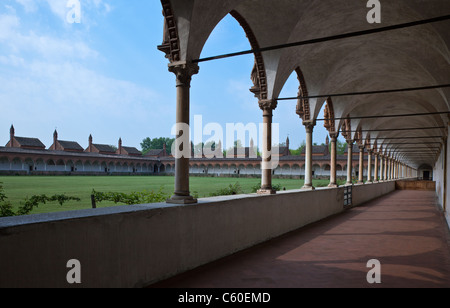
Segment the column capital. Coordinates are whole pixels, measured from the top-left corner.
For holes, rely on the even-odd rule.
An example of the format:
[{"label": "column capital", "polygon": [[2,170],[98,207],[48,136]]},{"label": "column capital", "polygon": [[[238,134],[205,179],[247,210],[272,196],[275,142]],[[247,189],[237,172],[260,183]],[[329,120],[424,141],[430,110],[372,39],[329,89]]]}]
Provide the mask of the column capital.
[{"label": "column capital", "polygon": [[316,121],[310,120],[308,121],[303,121],[303,126],[304,124],[307,133],[312,133],[314,128],[316,124]]},{"label": "column capital", "polygon": [[278,103],[276,99],[266,99],[264,100],[259,100],[259,106],[261,110],[266,111],[272,111],[276,109]]},{"label": "column capital", "polygon": [[168,70],[176,75],[177,87],[180,86],[190,86],[191,79],[193,75],[198,74],[199,70],[199,68],[198,64],[182,61],[178,61],[180,62],[174,62],[169,64],[168,66]]},{"label": "column capital", "polygon": [[337,133],[335,132],[330,132],[329,134],[330,138],[332,141],[336,141],[339,135],[338,131]]}]

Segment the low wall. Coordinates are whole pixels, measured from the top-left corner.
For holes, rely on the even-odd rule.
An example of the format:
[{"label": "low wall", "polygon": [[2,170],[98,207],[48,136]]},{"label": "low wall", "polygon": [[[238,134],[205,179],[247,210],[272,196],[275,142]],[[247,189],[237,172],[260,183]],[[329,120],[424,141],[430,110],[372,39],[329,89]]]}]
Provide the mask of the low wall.
[{"label": "low wall", "polygon": [[415,190],[432,191],[436,191],[436,182],[432,181],[414,180],[407,180],[401,181],[401,180],[396,182],[396,189],[399,190]]},{"label": "low wall", "polygon": [[[343,211],[344,188],[324,188],[313,191],[287,191],[268,196],[258,195],[231,196],[200,199],[199,204],[186,206],[162,204],[127,206],[6,218],[0,218],[0,287],[142,287],[242,250]],[[354,186],[353,194],[354,206],[378,197],[395,189],[394,181],[376,184]],[[81,284],[70,285],[65,278],[71,269],[67,267],[67,262],[73,258],[80,262]]]},{"label": "low wall", "polygon": [[379,197],[387,194],[395,190],[396,186],[395,181],[387,181],[385,182],[375,183],[368,185],[367,184],[361,185],[353,185],[352,202],[352,206],[357,206],[370,201]]}]

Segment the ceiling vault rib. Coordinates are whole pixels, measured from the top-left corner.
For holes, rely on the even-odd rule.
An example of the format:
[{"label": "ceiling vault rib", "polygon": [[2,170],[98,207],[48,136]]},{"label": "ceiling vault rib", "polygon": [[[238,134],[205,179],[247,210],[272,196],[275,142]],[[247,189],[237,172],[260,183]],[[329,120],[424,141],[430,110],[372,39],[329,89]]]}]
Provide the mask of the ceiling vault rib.
[{"label": "ceiling vault rib", "polygon": [[450,84],[440,84],[442,85],[437,85],[421,87],[405,88],[397,89],[379,90],[371,91],[357,92],[353,92],[337,94],[327,94],[321,95],[305,96],[293,97],[279,98],[276,100],[280,101],[293,100],[302,99],[325,98],[333,97],[354,96],[367,95],[380,94],[393,93],[404,92],[419,91],[437,89],[442,88],[446,88],[450,87]]},{"label": "ceiling vault rib", "polygon": [[[348,120],[359,119],[367,119],[382,118],[403,117],[425,116],[430,115],[437,115],[450,114],[450,111],[439,111],[439,112],[419,113],[406,114],[386,115],[363,116],[348,117],[336,118],[330,120],[343,120],[350,119]],[[315,121],[322,121],[329,120],[331,119],[318,119]]]},{"label": "ceiling vault rib", "polygon": [[233,57],[255,53],[259,53],[267,51],[307,45],[330,41],[343,39],[367,35],[402,29],[417,26],[433,23],[439,22],[446,21],[450,19],[450,15],[444,15],[438,17],[405,23],[384,27],[373,29],[359,31],[342,34],[314,39],[303,41],[284,44],[249,50],[231,53],[215,56],[192,60],[193,63],[197,63],[221,59]]}]

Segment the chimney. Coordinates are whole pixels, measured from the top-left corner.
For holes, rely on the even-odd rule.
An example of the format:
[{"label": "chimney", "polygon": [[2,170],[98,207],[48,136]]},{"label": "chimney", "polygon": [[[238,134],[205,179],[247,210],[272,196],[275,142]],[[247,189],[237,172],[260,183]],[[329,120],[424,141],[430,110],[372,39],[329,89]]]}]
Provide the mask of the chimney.
[{"label": "chimney", "polygon": [[122,154],[122,140],[123,139],[119,138],[118,145],[118,153],[119,155]]},{"label": "chimney", "polygon": [[166,156],[167,156],[167,153],[166,144],[164,141],[163,146],[163,155]]},{"label": "chimney", "polygon": [[11,125],[10,132],[10,147],[13,147],[14,138],[15,134],[15,130],[13,125]]},{"label": "chimney", "polygon": [[88,152],[92,152],[92,150],[93,138],[91,134],[89,137],[89,143]]},{"label": "chimney", "polygon": [[53,143],[56,151],[56,146],[58,138],[58,134],[56,128],[53,134]]}]

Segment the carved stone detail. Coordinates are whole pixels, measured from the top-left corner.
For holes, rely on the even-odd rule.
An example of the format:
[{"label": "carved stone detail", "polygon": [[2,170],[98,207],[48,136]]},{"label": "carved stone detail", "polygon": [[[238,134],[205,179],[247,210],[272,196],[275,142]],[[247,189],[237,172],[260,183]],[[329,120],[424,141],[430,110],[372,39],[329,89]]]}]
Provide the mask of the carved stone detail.
[{"label": "carved stone detail", "polygon": [[335,122],[334,117],[335,119],[333,104],[331,98],[328,98],[324,109],[324,117],[325,121],[324,122],[324,126],[327,130],[327,131],[331,133],[336,131],[335,126]]},{"label": "carved stone detail", "polygon": [[171,5],[170,0],[160,0],[163,8],[164,24],[163,43],[156,48],[161,51],[165,53],[170,62],[175,62],[180,61],[180,45],[176,21]]},{"label": "carved stone detail", "polygon": [[353,144],[353,141],[351,137],[351,123],[350,119],[345,119],[342,125],[342,136],[346,139],[347,143],[352,144]]},{"label": "carved stone detail", "polygon": [[309,102],[309,98],[304,98],[308,96],[308,92],[303,74],[299,67],[297,67],[295,71],[296,71],[298,80],[300,85],[299,86],[298,99],[296,112],[300,117],[303,121],[309,121],[311,118]]},{"label": "carved stone detail", "polygon": [[193,63],[179,62],[175,62],[169,65],[169,71],[175,74],[176,76],[176,83],[177,87],[180,86],[189,87],[190,85],[191,79],[193,75],[198,74],[199,70],[199,66],[198,65]]},{"label": "carved stone detail", "polygon": [[265,99],[267,100],[259,100],[259,106],[261,110],[266,111],[271,111],[276,109],[278,102],[277,104],[277,100],[269,100]]}]

